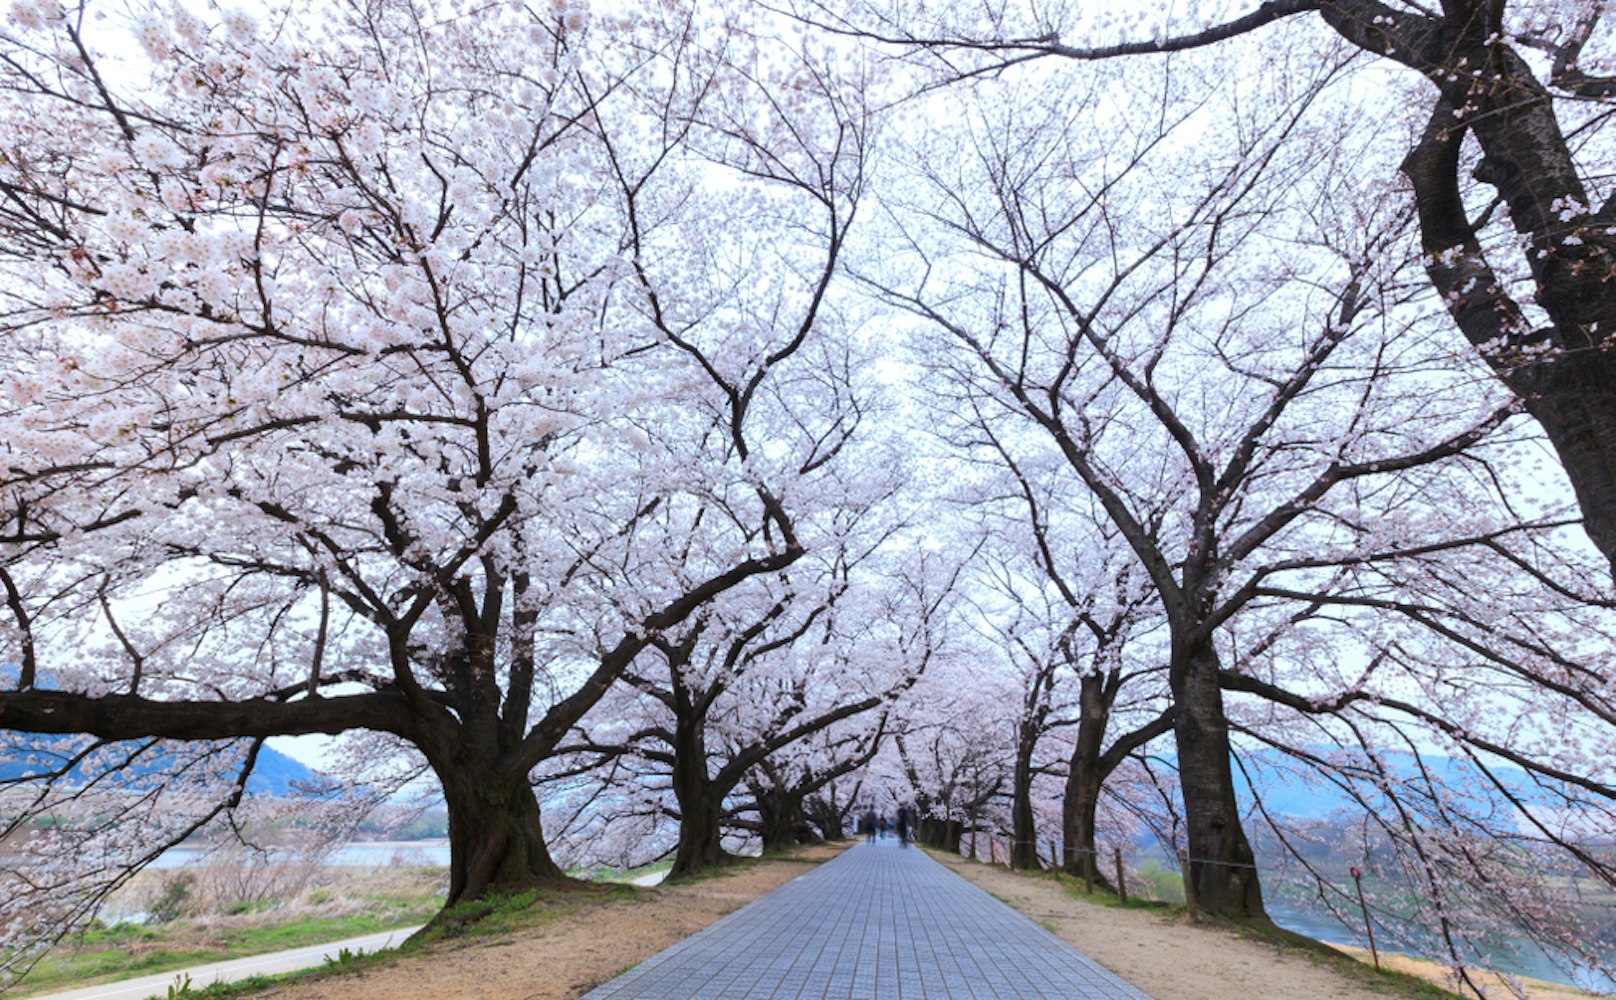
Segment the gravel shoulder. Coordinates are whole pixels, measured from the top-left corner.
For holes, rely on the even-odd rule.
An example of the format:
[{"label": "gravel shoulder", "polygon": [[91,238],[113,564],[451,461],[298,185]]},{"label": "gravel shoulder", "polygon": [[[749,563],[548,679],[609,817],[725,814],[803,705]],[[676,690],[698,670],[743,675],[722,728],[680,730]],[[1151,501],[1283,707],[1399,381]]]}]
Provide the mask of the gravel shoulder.
[{"label": "gravel shoulder", "polygon": [[1327,959],[1223,927],[1189,923],[1181,915],[1088,903],[1051,879],[1021,874],[954,856],[931,852],[940,862],[1045,927],[1061,939],[1159,1000],[1254,1000],[1258,998],[1305,997],[1315,1000],[1383,1000],[1388,996],[1433,996],[1412,986],[1401,990],[1396,982],[1363,983],[1332,965]]}]

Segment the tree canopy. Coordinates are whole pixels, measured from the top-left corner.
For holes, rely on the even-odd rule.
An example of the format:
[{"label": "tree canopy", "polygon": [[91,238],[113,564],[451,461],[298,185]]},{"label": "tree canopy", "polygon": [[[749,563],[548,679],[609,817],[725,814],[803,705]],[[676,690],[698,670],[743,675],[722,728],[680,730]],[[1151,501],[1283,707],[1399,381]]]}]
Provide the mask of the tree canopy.
[{"label": "tree canopy", "polygon": [[868,809],[912,806],[923,841],[955,850],[999,834],[1013,866],[1052,864],[1105,884],[1102,853],[1156,843],[1209,914],[1266,926],[1276,870],[1340,907],[1303,817],[1279,808],[1279,787],[1319,789],[1410,940],[1466,969],[1498,927],[1520,928],[1574,968],[1610,967],[1576,894],[1616,883],[1616,677],[1608,666],[1616,624],[1616,388],[1605,343],[1615,326],[1608,33],[1600,4],[1282,0],[1117,19],[1084,4],[401,2],[225,9],[17,0],[0,40],[0,753],[49,758],[1,785],[0,962],[17,970],[167,847],[249,809],[243,786],[266,739],[341,734],[358,810],[417,773],[435,778],[450,815],[450,904],[519,887],[566,884],[565,864],[673,857],[675,878],[726,862],[736,847],[842,835]]}]

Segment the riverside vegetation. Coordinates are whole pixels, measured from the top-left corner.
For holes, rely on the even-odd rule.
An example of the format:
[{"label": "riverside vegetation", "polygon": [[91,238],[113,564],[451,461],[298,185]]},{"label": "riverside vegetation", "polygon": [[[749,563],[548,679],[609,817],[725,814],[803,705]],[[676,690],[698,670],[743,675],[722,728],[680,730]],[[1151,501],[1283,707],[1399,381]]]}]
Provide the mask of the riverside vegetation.
[{"label": "riverside vegetation", "polygon": [[[395,866],[377,870],[320,868],[304,876],[281,869],[270,873],[272,880],[247,885],[234,876],[241,870],[229,855],[208,862],[179,869],[149,870],[137,876],[113,902],[106,917],[63,942],[41,959],[14,995],[24,997],[337,940],[424,923],[440,910],[447,883],[443,868]],[[262,886],[277,883],[289,889],[279,896]]]}]

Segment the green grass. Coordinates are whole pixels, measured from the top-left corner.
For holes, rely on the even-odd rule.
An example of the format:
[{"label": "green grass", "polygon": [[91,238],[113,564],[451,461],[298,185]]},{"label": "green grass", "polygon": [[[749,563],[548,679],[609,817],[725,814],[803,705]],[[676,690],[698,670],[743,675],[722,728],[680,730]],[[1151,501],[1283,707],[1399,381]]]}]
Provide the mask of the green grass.
[{"label": "green grass", "polygon": [[623,883],[586,883],[582,885],[545,890],[529,890],[512,894],[487,896],[444,909],[412,942],[417,945],[450,938],[486,938],[542,925],[577,913],[587,904],[635,897],[642,889]]},{"label": "green grass", "polygon": [[340,955],[322,967],[272,976],[255,976],[178,994],[189,1000],[235,1000],[269,987],[317,980],[379,966],[447,940],[476,940],[503,935],[573,916],[592,904],[632,898],[643,890],[627,885],[615,884],[491,896],[444,910],[427,928],[399,947],[382,952]]},{"label": "green grass", "polygon": [[426,921],[437,910],[438,900],[428,899],[384,915],[373,914],[305,919],[278,925],[229,927],[200,935],[194,927],[183,925],[149,927],[125,923],[86,932],[73,948],[62,948],[38,962],[13,995],[19,997],[158,973],[197,965],[300,947],[390,930]]},{"label": "green grass", "polygon": [[1183,906],[1156,899],[1146,899],[1130,893],[1126,903],[1113,893],[1096,890],[1092,892],[1084,890],[1084,879],[1061,872],[1046,872],[1024,872],[1020,874],[1050,879],[1061,885],[1073,897],[1094,905],[1117,908],[1155,911],[1159,912],[1182,911]]},{"label": "green grass", "polygon": [[674,863],[671,857],[655,863],[637,868],[624,870],[610,869],[599,869],[594,876],[595,881],[610,883],[626,883],[651,874],[670,871]]}]

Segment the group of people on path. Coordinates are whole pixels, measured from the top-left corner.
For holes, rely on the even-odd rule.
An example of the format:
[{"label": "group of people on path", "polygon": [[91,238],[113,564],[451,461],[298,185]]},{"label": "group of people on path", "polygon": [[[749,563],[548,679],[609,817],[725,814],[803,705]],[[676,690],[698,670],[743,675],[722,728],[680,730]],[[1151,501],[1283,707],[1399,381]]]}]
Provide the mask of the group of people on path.
[{"label": "group of people on path", "polygon": [[878,813],[872,805],[866,807],[859,819],[859,832],[863,833],[867,842],[873,843],[878,839],[883,839],[890,833],[895,833],[902,847],[908,847],[912,821],[910,810],[905,806],[900,806],[897,810],[894,818],[890,819],[883,813]]}]

